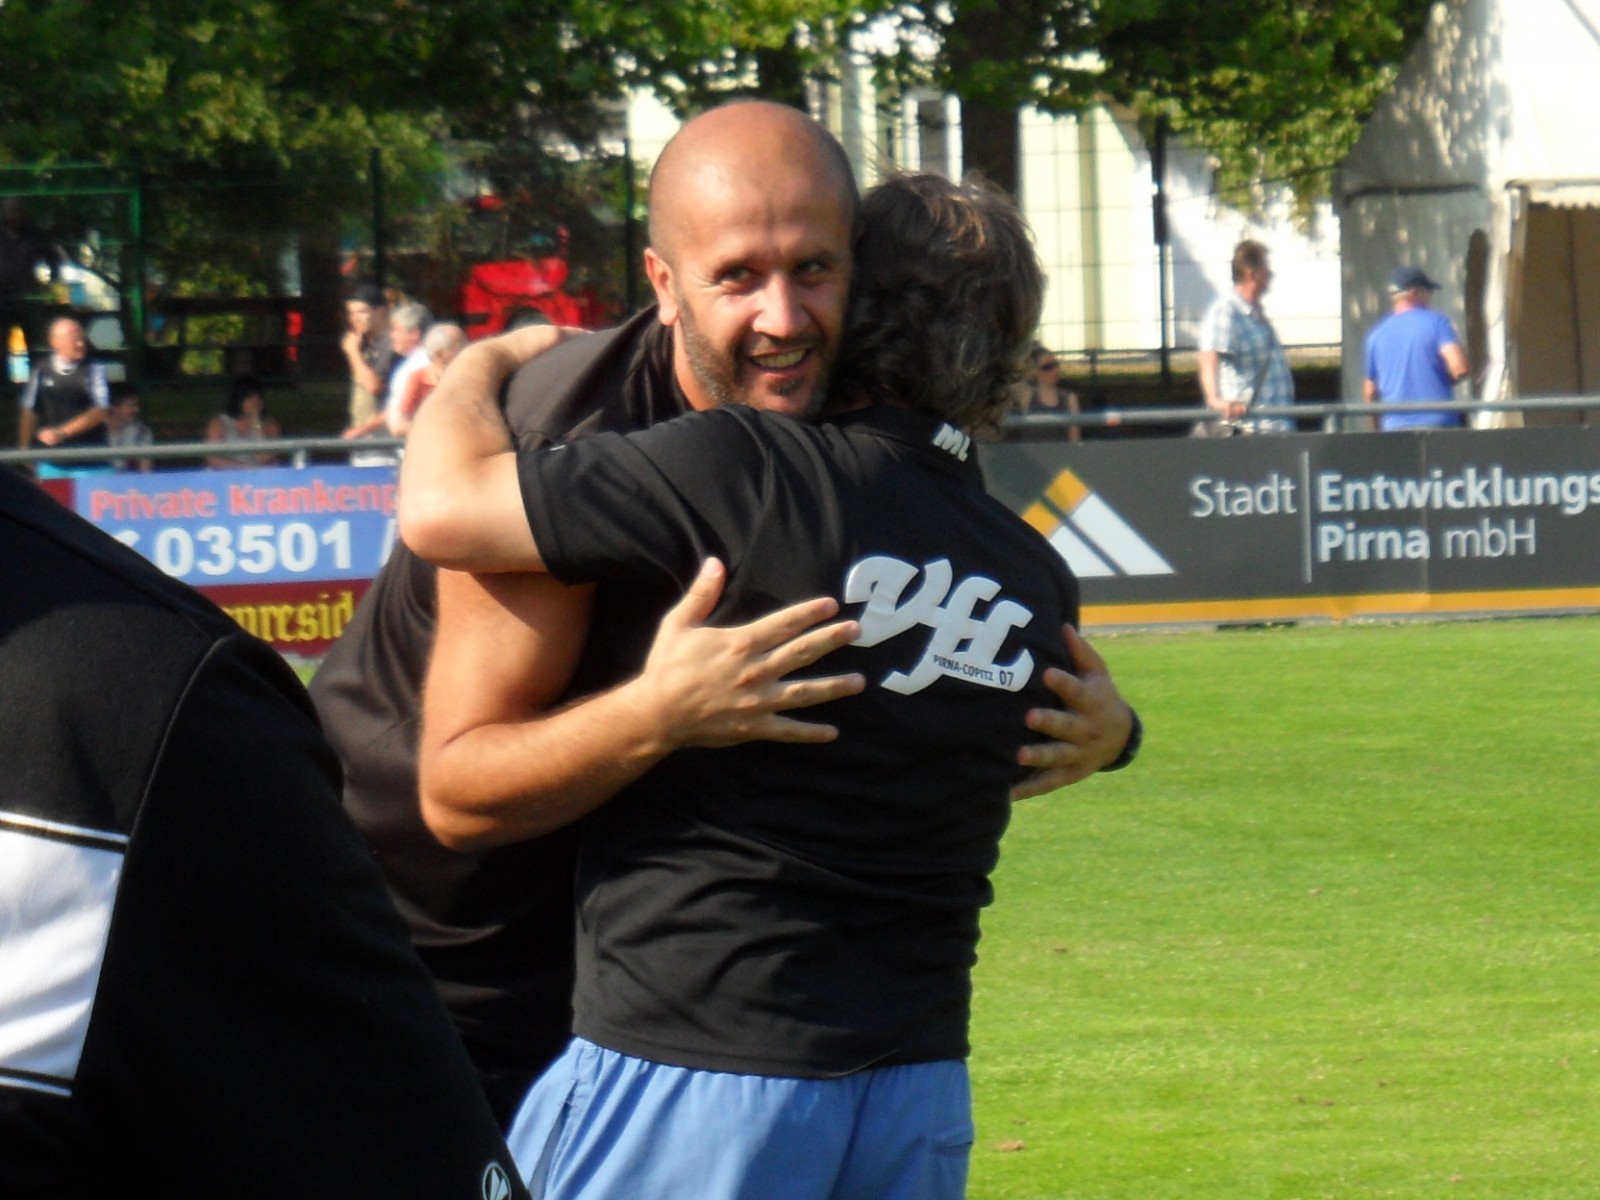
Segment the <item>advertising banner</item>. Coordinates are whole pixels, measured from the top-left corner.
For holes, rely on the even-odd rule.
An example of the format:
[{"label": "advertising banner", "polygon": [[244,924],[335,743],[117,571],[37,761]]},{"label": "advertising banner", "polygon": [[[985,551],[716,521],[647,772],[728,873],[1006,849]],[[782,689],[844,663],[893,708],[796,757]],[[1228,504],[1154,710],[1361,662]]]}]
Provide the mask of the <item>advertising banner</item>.
[{"label": "advertising banner", "polygon": [[1572,426],[1539,429],[1236,437],[1231,439],[1144,439],[1119,442],[990,444],[980,450],[990,490],[1048,537],[1082,581],[1085,623],[1101,625],[1600,608],[1600,429]]},{"label": "advertising banner", "polygon": [[68,505],[173,576],[205,592],[248,630],[286,652],[319,655],[344,627],[356,603],[389,554],[396,535],[396,474],[393,467],[328,466],[304,469],[278,468],[86,475],[75,479]]}]

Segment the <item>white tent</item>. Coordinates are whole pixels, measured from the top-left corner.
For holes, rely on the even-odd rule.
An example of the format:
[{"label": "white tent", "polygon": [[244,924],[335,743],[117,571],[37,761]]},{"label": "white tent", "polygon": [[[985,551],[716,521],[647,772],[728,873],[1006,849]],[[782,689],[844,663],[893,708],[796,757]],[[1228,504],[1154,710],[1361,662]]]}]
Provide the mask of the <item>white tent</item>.
[{"label": "white tent", "polygon": [[[1360,399],[1364,334],[1387,310],[1386,281],[1396,265],[1419,265],[1444,286],[1435,303],[1453,318],[1480,381],[1473,394],[1486,397],[1600,394],[1600,141],[1588,126],[1600,101],[1600,0],[1449,0],[1433,5],[1422,37],[1340,169],[1335,191],[1341,226],[1345,398]],[[1580,420],[1575,413],[1548,413],[1532,421]]]}]

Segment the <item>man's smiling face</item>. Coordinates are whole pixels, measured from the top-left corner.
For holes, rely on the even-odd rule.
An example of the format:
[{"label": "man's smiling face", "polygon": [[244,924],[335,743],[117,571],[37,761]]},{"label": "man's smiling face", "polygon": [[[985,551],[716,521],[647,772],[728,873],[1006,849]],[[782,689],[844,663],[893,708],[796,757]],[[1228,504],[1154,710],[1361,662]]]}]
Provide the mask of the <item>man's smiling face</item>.
[{"label": "man's smiling face", "polygon": [[646,252],[646,266],[659,301],[662,322],[675,329],[675,372],[689,402],[698,409],[737,402],[802,418],[814,417],[821,408],[840,337],[848,297],[854,193],[823,155],[804,140],[755,139],[724,156],[712,155],[679,176],[663,243]]}]

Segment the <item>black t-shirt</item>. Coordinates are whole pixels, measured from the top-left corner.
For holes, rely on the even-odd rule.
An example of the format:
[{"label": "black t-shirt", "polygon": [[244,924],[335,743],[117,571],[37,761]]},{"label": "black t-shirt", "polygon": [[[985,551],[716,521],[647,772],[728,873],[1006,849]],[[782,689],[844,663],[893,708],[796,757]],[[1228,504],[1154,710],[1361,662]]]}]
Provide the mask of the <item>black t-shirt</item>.
[{"label": "black t-shirt", "polygon": [[299,682],[281,659],[210,604],[7,472],[0,472],[0,557],[12,579],[0,592],[0,863],[0,1196],[60,1199],[118,1194],[253,1197],[479,1197],[487,1172],[499,1179],[515,1174],[466,1056],[359,839],[338,803],[338,769]]},{"label": "black t-shirt", "polygon": [[575,1032],[624,1053],[699,1069],[821,1078],[877,1065],[964,1057],[978,919],[1009,813],[1008,790],[1025,773],[1015,762],[1028,707],[1057,704],[1041,679],[1046,664],[1066,664],[1061,625],[1078,620],[1078,585],[1058,554],[1032,529],[984,492],[968,438],[928,415],[880,407],[819,428],[737,407],[676,420],[642,435],[599,437],[518,460],[530,523],[551,572],[567,582],[601,581],[600,593],[632,607],[632,624],[648,630],[709,554],[728,562],[730,578],[713,623],[743,622],[800,599],[832,593],[864,624],[861,640],[819,663],[817,672],[863,671],[865,693],[802,714],[838,725],[841,737],[824,747],[765,743],[675,754],[591,817],[581,855]]},{"label": "black t-shirt", "polygon": [[[90,360],[81,360],[64,372],[57,368],[54,357],[50,354],[36,367],[23,401],[31,400],[38,419],[38,428],[64,425],[96,405],[95,379],[104,368]],[[108,440],[106,427],[101,424],[57,444],[63,447],[81,447],[106,445]],[[43,445],[35,437],[35,445]]]},{"label": "black t-shirt", "polygon": [[[511,1056],[534,1070],[557,1052],[570,1033],[572,871],[576,829],[484,853],[457,853],[437,843],[422,820],[416,780],[421,687],[436,628],[435,570],[398,544],[346,629],[321,664],[310,691],[346,773],[345,804],[381,866],[416,945],[480,1066]],[[569,341],[522,368],[508,384],[505,410],[519,448],[528,449],[601,431],[640,429],[684,411],[685,403],[672,380],[670,335],[650,309],[615,331]],[[581,668],[570,695],[614,680],[596,669],[592,655]],[[589,645],[603,641],[610,623],[600,618],[591,626]]]}]

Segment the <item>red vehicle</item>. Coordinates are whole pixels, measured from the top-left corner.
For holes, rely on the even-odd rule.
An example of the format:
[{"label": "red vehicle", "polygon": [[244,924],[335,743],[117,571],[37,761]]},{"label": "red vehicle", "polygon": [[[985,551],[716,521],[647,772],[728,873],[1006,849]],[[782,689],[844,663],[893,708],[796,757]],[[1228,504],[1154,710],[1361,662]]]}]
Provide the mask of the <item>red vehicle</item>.
[{"label": "red vehicle", "polygon": [[594,328],[609,322],[609,315],[593,296],[575,296],[563,290],[570,271],[565,257],[554,256],[535,259],[518,259],[481,263],[470,267],[459,293],[458,310],[469,338],[477,339],[530,323],[546,323]]}]

